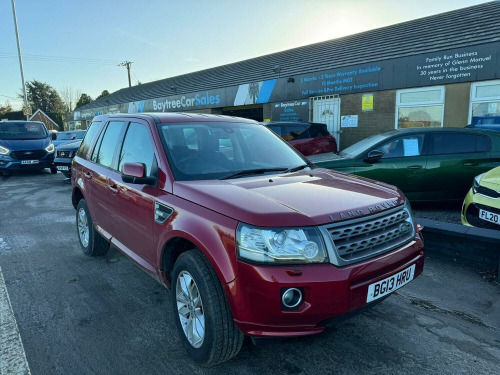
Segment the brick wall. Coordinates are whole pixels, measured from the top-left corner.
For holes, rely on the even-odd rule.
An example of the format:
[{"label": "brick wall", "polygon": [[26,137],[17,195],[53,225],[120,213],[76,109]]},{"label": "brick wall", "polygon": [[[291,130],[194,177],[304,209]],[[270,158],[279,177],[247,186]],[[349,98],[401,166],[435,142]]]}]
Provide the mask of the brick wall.
[{"label": "brick wall", "polygon": [[341,116],[346,115],[358,115],[358,127],[354,128],[341,128],[340,143],[340,149],[343,149],[369,136],[386,132],[395,129],[395,110],[396,90],[386,90],[388,91],[373,92],[373,111],[362,112],[362,93],[341,96]]}]

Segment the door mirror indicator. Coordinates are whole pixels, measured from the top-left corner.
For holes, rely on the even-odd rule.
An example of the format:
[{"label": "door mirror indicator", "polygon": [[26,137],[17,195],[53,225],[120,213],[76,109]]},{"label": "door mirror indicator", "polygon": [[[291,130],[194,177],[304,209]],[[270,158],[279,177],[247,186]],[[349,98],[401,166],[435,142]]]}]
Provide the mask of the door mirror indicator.
[{"label": "door mirror indicator", "polygon": [[370,162],[374,162],[379,160],[383,157],[384,153],[382,151],[378,150],[373,150],[368,153],[368,156],[365,160],[365,161]]},{"label": "door mirror indicator", "polygon": [[140,163],[125,163],[122,168],[122,178],[123,182],[135,184],[156,185],[156,177],[145,176],[146,172],[146,168],[144,164]]}]

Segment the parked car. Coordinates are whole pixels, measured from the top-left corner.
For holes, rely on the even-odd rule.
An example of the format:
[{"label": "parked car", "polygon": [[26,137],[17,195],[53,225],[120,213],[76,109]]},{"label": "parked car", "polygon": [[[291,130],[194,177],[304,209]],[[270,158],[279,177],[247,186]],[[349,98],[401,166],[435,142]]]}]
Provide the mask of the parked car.
[{"label": "parked car", "polygon": [[84,253],[90,256],[105,255],[110,244],[123,252],[151,275],[172,290],[171,296],[175,322],[184,346],[195,361],[205,365],[213,365],[229,359],[239,352],[245,334],[253,338],[302,336],[319,333],[331,324],[370,307],[422,273],[424,262],[424,252],[420,229],[414,223],[408,202],[398,189],[366,179],[317,168],[272,132],[254,121],[223,116],[169,113],[108,115],[96,117],[74,159],[72,167],[72,202],[75,208],[79,242]]},{"label": "parked car", "polygon": [[339,155],[310,157],[309,159],[319,167],[328,168],[377,180],[399,187],[411,201],[427,201],[462,200],[472,183],[474,177],[500,164],[500,133],[486,130],[459,128],[413,128],[393,131],[367,138],[341,151]]},{"label": "parked car", "polygon": [[263,124],[274,132],[286,141],[296,149],[303,155],[306,156],[323,153],[337,153],[337,144],[335,138],[328,132],[326,124],[295,122],[264,122]]},{"label": "parked car", "polygon": [[486,122],[480,122],[482,123],[475,124],[471,124],[466,126],[466,128],[484,129],[489,130],[500,131],[500,125],[499,123],[491,122],[490,123]]},{"label": "parked car", "polygon": [[15,170],[39,170],[49,168],[53,174],[58,172],[53,163],[55,149],[50,136],[42,122],[26,121],[0,121],[0,175],[8,176]]},{"label": "parked car", "polygon": [[81,140],[85,137],[86,130],[82,130],[80,131],[66,131],[57,133],[56,140],[53,141],[55,147],[56,147],[63,144],[72,142],[76,140]]},{"label": "parked car", "polygon": [[62,172],[67,178],[71,178],[71,163],[83,140],[78,140],[71,142],[62,144],[56,147],[56,155],[54,160],[54,164],[58,171]]},{"label": "parked car", "polygon": [[474,178],[473,184],[466,197],[462,209],[461,221],[464,225],[473,226],[490,229],[500,230],[500,166],[485,173],[479,175]]}]

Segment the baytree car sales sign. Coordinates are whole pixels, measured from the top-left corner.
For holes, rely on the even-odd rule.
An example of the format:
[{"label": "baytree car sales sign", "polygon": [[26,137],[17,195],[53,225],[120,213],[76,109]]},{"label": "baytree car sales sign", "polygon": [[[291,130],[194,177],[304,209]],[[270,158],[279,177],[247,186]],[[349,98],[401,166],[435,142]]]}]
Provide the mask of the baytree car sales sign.
[{"label": "baytree car sales sign", "polygon": [[366,92],[413,87],[422,87],[434,85],[486,80],[500,78],[500,41],[476,46],[372,62],[289,77],[283,77],[216,89],[120,104],[81,111],[81,119],[87,119],[99,114],[112,113],[160,112],[175,111],[188,111],[197,109],[216,108],[267,103],[277,103],[287,101],[298,101],[317,96]]}]

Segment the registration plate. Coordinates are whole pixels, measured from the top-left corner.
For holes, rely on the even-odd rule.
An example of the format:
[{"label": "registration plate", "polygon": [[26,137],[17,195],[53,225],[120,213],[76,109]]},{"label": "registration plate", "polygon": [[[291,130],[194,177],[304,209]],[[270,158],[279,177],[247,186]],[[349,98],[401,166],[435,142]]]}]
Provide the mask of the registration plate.
[{"label": "registration plate", "polygon": [[39,162],[39,160],[25,160],[21,161],[21,164],[27,165],[30,164],[38,164]]},{"label": "registration plate", "polygon": [[500,215],[487,211],[480,209],[479,212],[479,218],[486,221],[496,224],[500,225]]},{"label": "registration plate", "polygon": [[377,282],[369,285],[367,298],[366,302],[370,302],[383,297],[387,295],[400,288],[411,281],[414,277],[415,265],[414,265],[393,275],[387,278]]},{"label": "registration plate", "polygon": [[57,170],[60,171],[68,171],[68,166],[57,166]]}]

